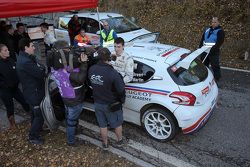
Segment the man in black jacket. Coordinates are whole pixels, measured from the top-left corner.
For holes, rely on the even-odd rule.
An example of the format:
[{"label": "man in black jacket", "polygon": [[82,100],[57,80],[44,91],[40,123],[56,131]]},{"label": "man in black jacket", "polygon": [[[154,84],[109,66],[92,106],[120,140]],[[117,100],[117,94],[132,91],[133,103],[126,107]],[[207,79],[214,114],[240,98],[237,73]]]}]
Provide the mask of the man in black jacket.
[{"label": "man in black jacket", "polygon": [[25,32],[25,27],[23,23],[17,23],[16,26],[16,31],[14,33],[15,49],[15,51],[18,55],[19,51],[18,45],[19,41],[23,38],[27,38],[30,39],[29,35],[27,35],[29,34]]},{"label": "man in black jacket", "polygon": [[78,34],[79,34],[81,28],[81,24],[79,22],[78,17],[77,15],[73,15],[73,16],[68,23],[68,31],[70,39],[70,42],[71,46],[74,46],[74,37]]},{"label": "man in black jacket", "polygon": [[[217,17],[213,17],[212,19],[212,23],[211,27],[207,28],[203,34],[200,43],[199,47],[202,47],[204,43],[215,43],[215,44],[211,49],[209,53],[209,54],[204,62],[204,63],[208,68],[210,63],[214,74],[215,81],[216,79],[217,83],[221,77],[220,62],[219,63],[220,57],[220,49],[224,41],[225,35],[225,34],[219,22]],[[205,57],[205,55],[204,55],[201,57],[202,61]]]},{"label": "man in black jacket", "polygon": [[0,97],[2,100],[6,108],[7,112],[7,116],[10,124],[10,129],[14,129],[16,125],[15,123],[14,112],[14,107],[13,98],[15,98],[22,106],[24,110],[28,112],[29,110],[29,106],[26,102],[24,98],[22,93],[18,87],[19,80],[18,79],[16,71],[15,64],[14,60],[11,59],[9,53],[7,46],[3,44],[0,44]]},{"label": "man in black jacket", "polygon": [[31,107],[32,112],[31,117],[31,127],[29,133],[29,141],[34,144],[43,144],[43,140],[40,137],[40,132],[42,128],[44,121],[39,105],[44,97],[45,93],[45,89],[44,85],[45,81],[45,67],[37,62],[34,53],[35,48],[33,43],[28,39],[24,38],[19,41],[19,48],[20,50],[19,55],[17,59],[17,65],[16,65],[18,76],[21,82],[24,96],[27,102]]},{"label": "man in black jacket", "polygon": [[14,30],[13,26],[11,25],[6,25],[5,30],[5,32],[3,42],[8,48],[10,53],[10,57],[16,62],[16,56],[15,45]]},{"label": "man in black jacket", "polygon": [[6,21],[5,20],[1,20],[0,23],[0,43],[4,44],[2,43],[4,43],[4,39],[5,31]]},{"label": "man in black jacket", "polygon": [[122,129],[123,117],[122,104],[125,100],[125,84],[121,76],[109,63],[111,60],[110,56],[110,52],[107,48],[103,48],[98,51],[99,63],[90,67],[88,75],[90,81],[93,88],[93,93],[95,108],[95,112],[100,129],[101,136],[103,141],[103,148],[108,150],[108,146],[107,133],[108,133],[107,126],[109,124],[111,128],[115,128],[115,133],[117,137],[117,146],[119,147],[123,145],[124,141],[122,138]]}]

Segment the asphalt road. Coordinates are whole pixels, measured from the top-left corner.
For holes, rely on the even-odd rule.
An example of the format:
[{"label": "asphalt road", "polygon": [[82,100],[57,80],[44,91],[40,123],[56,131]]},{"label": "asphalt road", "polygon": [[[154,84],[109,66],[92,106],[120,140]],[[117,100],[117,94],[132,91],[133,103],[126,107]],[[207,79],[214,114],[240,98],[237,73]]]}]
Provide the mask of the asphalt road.
[{"label": "asphalt road", "polygon": [[[159,142],[153,139],[149,138],[142,128],[128,123],[124,123],[124,136],[125,136],[134,141],[155,149],[189,164],[196,166],[223,166],[227,167],[240,166],[245,167],[250,166],[250,89],[250,73],[227,70],[222,70],[223,77],[219,85],[219,105],[214,109],[213,114],[205,126],[197,133],[190,135],[184,135],[181,133],[177,134],[176,138],[169,142]],[[173,166],[159,159],[148,155],[140,151],[137,151],[133,149],[126,149],[124,150],[156,166]],[[97,125],[94,113],[90,112],[83,112],[81,119]],[[99,139],[100,135],[89,130],[82,128],[81,133],[95,138]]]},{"label": "asphalt road", "polygon": [[[197,133],[190,135],[184,135],[180,132],[175,139],[169,142],[162,143],[148,137],[146,133],[140,127],[127,123],[124,124],[124,135],[133,140],[177,158],[188,163],[189,164],[197,166],[223,166],[227,167],[236,166],[243,166],[245,167],[250,166],[250,73],[227,70],[222,70],[223,77],[219,85],[219,101],[218,106],[214,109],[213,114],[207,124]],[[157,166],[172,166],[149,156],[143,156],[141,152],[139,156]],[[93,114],[87,112],[82,115],[82,119],[96,124],[96,122]],[[83,129],[83,133],[87,133],[86,130]]]}]

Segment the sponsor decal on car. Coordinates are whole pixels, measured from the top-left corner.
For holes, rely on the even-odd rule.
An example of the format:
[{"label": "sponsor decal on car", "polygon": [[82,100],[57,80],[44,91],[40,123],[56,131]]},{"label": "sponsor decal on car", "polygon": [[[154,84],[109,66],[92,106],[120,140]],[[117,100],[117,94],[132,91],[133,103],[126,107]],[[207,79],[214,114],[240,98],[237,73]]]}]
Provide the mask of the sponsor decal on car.
[{"label": "sponsor decal on car", "polygon": [[[140,94],[141,95],[144,97],[149,97],[147,98],[151,97],[152,94],[164,95],[167,96],[170,92],[171,91],[167,91],[158,89],[147,88],[136,86],[127,86],[125,87],[127,94],[128,92],[128,95],[131,93],[132,95],[133,91],[139,92],[143,92],[144,94]],[[129,96],[126,97],[131,98],[131,96]],[[144,93],[149,93],[147,94]]]},{"label": "sponsor decal on car", "polygon": [[142,57],[138,56],[133,56],[131,57],[143,60],[146,60],[154,62],[156,62],[156,60]]},{"label": "sponsor decal on car", "polygon": [[210,86],[213,86],[215,84],[215,80],[214,77],[210,83],[209,81]]},{"label": "sponsor decal on car", "polygon": [[151,46],[147,48],[149,49],[147,50],[157,50],[159,52],[165,49],[161,47]]},{"label": "sponsor decal on car", "polygon": [[203,93],[201,94],[207,96],[210,90],[208,85],[207,87],[205,87],[201,92]]},{"label": "sponsor decal on car", "polygon": [[139,99],[137,100],[147,101],[151,101],[151,97],[152,93],[147,92],[143,92],[132,90],[126,90],[126,98]]},{"label": "sponsor decal on car", "polygon": [[175,48],[177,48],[173,46],[169,48],[164,50],[157,54],[157,56],[161,56],[166,53],[174,49]]},{"label": "sponsor decal on car", "polygon": [[179,49],[181,49],[177,47],[177,48],[174,49],[163,54],[162,57],[165,57],[169,55]]},{"label": "sponsor decal on car", "polygon": [[211,103],[212,108],[213,107],[217,101],[217,97],[216,99],[215,97]]}]

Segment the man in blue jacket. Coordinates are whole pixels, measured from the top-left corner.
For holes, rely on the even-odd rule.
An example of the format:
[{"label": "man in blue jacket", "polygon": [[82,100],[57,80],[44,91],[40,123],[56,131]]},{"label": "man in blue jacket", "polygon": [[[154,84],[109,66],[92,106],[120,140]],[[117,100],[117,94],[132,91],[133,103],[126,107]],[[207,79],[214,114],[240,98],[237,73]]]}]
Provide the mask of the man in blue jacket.
[{"label": "man in blue jacket", "polygon": [[[217,17],[213,17],[212,20],[212,25],[208,28],[205,31],[202,36],[202,38],[200,42],[200,46],[198,47],[202,47],[204,43],[215,43],[215,44],[211,49],[209,53],[209,54],[204,62],[204,63],[208,68],[210,63],[214,74],[215,81],[216,79],[217,83],[221,77],[220,62],[219,63],[220,55],[220,49],[224,41],[225,35],[223,30],[222,27],[221,27]],[[203,55],[202,60],[206,57],[204,56]]]},{"label": "man in blue jacket", "polygon": [[122,129],[123,117],[122,104],[125,100],[125,85],[121,75],[108,63],[111,61],[110,55],[111,55],[110,51],[106,48],[102,48],[97,51],[98,54],[99,62],[91,67],[90,67],[88,75],[90,81],[93,88],[93,95],[95,108],[95,112],[100,129],[100,131],[103,143],[103,148],[104,150],[108,149],[108,145],[107,132],[108,134],[107,125],[109,124],[111,128],[114,128],[117,139],[117,146],[119,147],[123,145],[124,141],[122,138]]},{"label": "man in blue jacket", "polygon": [[35,144],[43,144],[43,140],[40,137],[40,132],[42,128],[44,121],[39,105],[44,97],[45,93],[44,81],[45,77],[45,67],[37,62],[34,53],[35,48],[32,42],[28,39],[24,38],[19,41],[19,48],[20,50],[16,65],[17,71],[18,76],[22,85],[23,93],[25,98],[27,102],[31,107],[31,127],[29,133],[29,142]]}]

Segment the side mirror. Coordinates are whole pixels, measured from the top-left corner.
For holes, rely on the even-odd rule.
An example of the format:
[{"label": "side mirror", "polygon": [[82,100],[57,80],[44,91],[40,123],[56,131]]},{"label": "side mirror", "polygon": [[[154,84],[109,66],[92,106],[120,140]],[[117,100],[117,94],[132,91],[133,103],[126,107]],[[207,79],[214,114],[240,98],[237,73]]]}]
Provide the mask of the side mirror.
[{"label": "side mirror", "polygon": [[100,30],[95,33],[98,35],[100,35]]}]

